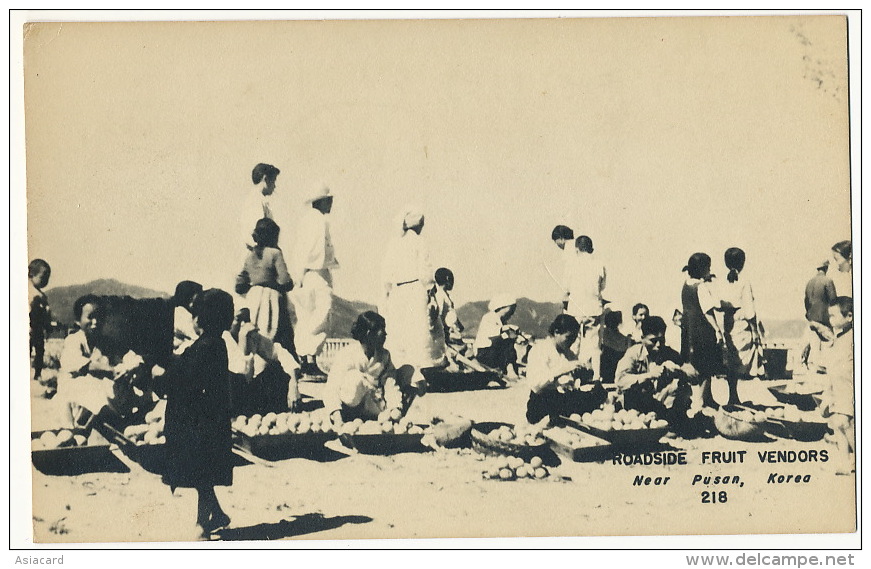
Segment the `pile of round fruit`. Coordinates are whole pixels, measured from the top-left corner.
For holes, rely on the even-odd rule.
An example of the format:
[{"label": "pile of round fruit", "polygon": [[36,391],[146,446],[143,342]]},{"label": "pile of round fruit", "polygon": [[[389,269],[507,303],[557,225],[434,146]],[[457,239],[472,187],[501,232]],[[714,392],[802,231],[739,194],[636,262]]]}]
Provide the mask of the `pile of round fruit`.
[{"label": "pile of round fruit", "polygon": [[570,416],[571,420],[605,431],[620,430],[638,430],[668,427],[668,422],[663,419],[657,419],[655,412],[641,413],[633,409],[624,409],[618,410],[612,405],[605,405],[604,407],[582,415],[574,414]]},{"label": "pile of round fruit", "polygon": [[131,440],[137,445],[154,444],[162,444],[166,442],[166,438],[163,434],[164,426],[164,419],[162,413],[155,411],[148,412],[145,416],[145,424],[127,426],[123,431],[124,436]]},{"label": "pile of round fruit", "polygon": [[825,420],[817,413],[803,412],[793,405],[787,405],[782,407],[772,407],[766,408],[763,412],[766,418],[774,419],[778,419],[791,422],[822,422]]},{"label": "pile of round fruit", "polygon": [[514,428],[507,425],[502,425],[483,436],[493,441],[518,445],[534,446],[538,446],[546,443],[546,441],[536,429],[523,426],[518,426]]},{"label": "pile of round fruit", "polygon": [[41,434],[39,438],[32,440],[32,450],[48,450],[65,447],[79,447],[87,445],[87,437],[81,434],[74,434],[71,430],[63,429],[58,431],[46,431]]},{"label": "pile of round fruit", "polygon": [[333,426],[326,413],[292,413],[288,412],[278,413],[270,412],[263,415],[255,414],[250,417],[241,415],[232,421],[232,428],[250,437],[268,435],[323,433],[333,432]]},{"label": "pile of round fruit", "polygon": [[424,435],[424,428],[414,424],[408,419],[393,420],[391,417],[384,420],[374,420],[364,421],[360,418],[342,424],[340,430],[341,434],[352,435],[402,434],[417,435]]},{"label": "pile of round fruit", "polygon": [[482,472],[483,479],[503,480],[507,481],[525,478],[540,479],[547,478],[550,474],[549,470],[544,466],[541,458],[537,456],[531,458],[528,463],[518,457],[511,457],[501,456],[489,460],[488,468]]}]

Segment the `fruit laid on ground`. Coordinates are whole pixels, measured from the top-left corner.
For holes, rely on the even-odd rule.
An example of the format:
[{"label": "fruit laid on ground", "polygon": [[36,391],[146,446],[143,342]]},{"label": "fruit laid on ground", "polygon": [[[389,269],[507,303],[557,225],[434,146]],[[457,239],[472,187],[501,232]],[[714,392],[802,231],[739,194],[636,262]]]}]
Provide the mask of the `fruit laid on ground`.
[{"label": "fruit laid on ground", "polygon": [[518,457],[499,456],[487,459],[485,466],[485,470],[482,471],[482,477],[487,480],[501,480],[506,481],[524,479],[540,479],[548,477],[550,473],[547,468],[543,465],[540,457],[533,457],[528,463]]},{"label": "fruit laid on ground", "polygon": [[278,413],[270,412],[265,415],[255,414],[248,417],[240,415],[231,422],[232,428],[250,437],[256,436],[273,435],[300,434],[333,432],[333,425],[325,411],[321,409],[310,413],[292,413],[288,412]]},{"label": "fruit laid on ground", "polygon": [[164,427],[163,420],[155,422],[129,426],[125,428],[123,435],[138,445],[143,445],[147,444],[151,445],[158,444],[162,444],[167,442],[163,433]]}]

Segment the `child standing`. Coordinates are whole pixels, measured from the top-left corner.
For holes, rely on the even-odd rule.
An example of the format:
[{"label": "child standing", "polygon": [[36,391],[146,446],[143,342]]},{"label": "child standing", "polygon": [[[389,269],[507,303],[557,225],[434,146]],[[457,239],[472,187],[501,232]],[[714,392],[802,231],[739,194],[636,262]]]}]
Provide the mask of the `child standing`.
[{"label": "child standing", "polygon": [[28,278],[30,333],[30,344],[31,365],[33,372],[33,379],[42,383],[42,372],[44,365],[45,344],[46,336],[51,324],[51,317],[47,297],[43,290],[48,284],[51,273],[50,265],[42,259],[35,259],[28,265]]},{"label": "child standing", "polygon": [[824,364],[821,369],[829,379],[822,406],[824,415],[828,418],[829,425],[834,432],[834,441],[837,446],[839,457],[837,474],[848,474],[854,469],[852,458],[855,452],[854,439],[855,435],[853,393],[853,302],[851,297],[839,296],[829,308],[829,318],[835,337],[829,345],[824,347],[822,357]]},{"label": "child standing", "polygon": [[198,538],[206,538],[212,533],[230,523],[230,518],[221,508],[214,490],[215,485],[231,486],[233,476],[231,426],[231,407],[227,349],[222,333],[230,328],[234,318],[233,300],[229,293],[212,288],[204,292],[198,301],[194,311],[194,322],[200,337],[180,356],[174,366],[163,375],[158,386],[167,396],[165,423],[166,447],[168,469],[163,478],[173,491],[176,487],[196,488],[198,495],[198,504],[196,522]]},{"label": "child standing", "polygon": [[454,286],[454,275],[450,269],[444,268],[438,268],[435,273],[435,281],[436,285],[435,300],[439,308],[440,318],[442,322],[445,334],[445,343],[463,346],[462,335],[464,328],[460,321],[453,301],[450,294]]}]

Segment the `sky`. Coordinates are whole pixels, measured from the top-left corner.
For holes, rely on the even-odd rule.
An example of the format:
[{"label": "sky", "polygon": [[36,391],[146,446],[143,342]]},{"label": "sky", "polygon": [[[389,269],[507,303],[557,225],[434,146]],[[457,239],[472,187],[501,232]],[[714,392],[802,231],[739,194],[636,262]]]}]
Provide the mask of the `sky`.
[{"label": "sky", "polygon": [[111,278],[168,292],[184,278],[229,289],[242,264],[238,211],[253,188],[249,172],[260,161],[281,168],[276,195],[284,201],[282,245],[289,249],[305,195],[327,183],[336,197],[330,223],[340,269],[335,273],[336,295],[374,303],[381,288],[378,276],[385,244],[398,230],[396,217],[407,203],[419,205],[427,215],[424,233],[434,265],[450,267],[456,275],[455,302],[483,300],[503,291],[545,302],[562,297],[545,266],[558,275],[558,253],[549,236],[556,223],[590,236],[609,276],[605,296],[624,309],[643,301],[666,317],[680,304],[681,270],[691,253],[704,250],[714,258],[714,272],[724,277],[722,253],[733,245],[744,249],[761,319],[803,318],[803,287],[834,242],[850,238],[850,175],[845,20],[840,17],[788,17],[150,23],[50,23],[34,25],[25,32],[26,189],[27,199],[28,258],[46,258],[53,268],[51,287]]}]

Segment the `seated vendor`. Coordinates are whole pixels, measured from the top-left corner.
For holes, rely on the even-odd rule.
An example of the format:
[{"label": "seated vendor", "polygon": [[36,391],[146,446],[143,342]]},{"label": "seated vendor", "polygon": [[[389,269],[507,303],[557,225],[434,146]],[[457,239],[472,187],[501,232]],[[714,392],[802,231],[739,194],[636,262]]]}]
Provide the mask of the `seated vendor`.
[{"label": "seated vendor", "polygon": [[[141,358],[132,352],[128,353],[121,362],[114,365],[98,346],[100,342],[103,313],[100,299],[93,295],[86,295],[75,300],[73,311],[79,330],[66,337],[60,358],[60,369],[58,377],[58,392],[65,417],[72,426],[83,425],[90,414],[97,414],[114,400],[120,400],[118,390],[122,384],[117,384],[114,380],[138,367],[143,363]],[[131,401],[130,394],[124,394],[124,401]]]},{"label": "seated vendor", "polygon": [[356,419],[375,420],[382,412],[398,410],[403,415],[411,402],[408,389],[404,390],[412,375],[410,366],[403,366],[398,371],[393,365],[389,351],[384,348],[386,337],[386,326],[384,318],[375,312],[368,311],[359,315],[351,330],[351,335],[354,341],[337,354],[331,366],[324,392],[324,404],[333,423],[337,425]]},{"label": "seated vendor", "polygon": [[691,366],[683,366],[680,354],[665,344],[666,325],[663,319],[657,316],[650,316],[641,323],[642,338],[640,343],[629,348],[616,367],[615,382],[623,400],[623,406],[643,412],[655,411],[657,415],[673,424],[677,421],[683,421],[687,418],[686,413],[691,404],[691,396],[690,379],[696,375]]},{"label": "seated vendor", "polygon": [[574,317],[561,313],[550,326],[548,337],[536,342],[529,353],[526,380],[530,389],[530,393],[527,405],[526,417],[529,423],[538,424],[546,418],[555,419],[560,415],[567,416],[576,413],[583,413],[595,409],[606,400],[606,392],[600,383],[583,385],[583,378],[592,379],[592,370],[582,367],[571,348],[577,339],[581,326]]},{"label": "seated vendor", "polygon": [[506,294],[499,294],[494,297],[489,304],[489,312],[484,315],[480,323],[473,347],[477,361],[483,365],[503,373],[509,374],[509,367],[513,367],[509,375],[517,376],[515,342],[519,336],[517,327],[507,324],[516,310],[517,302],[515,298]]}]

